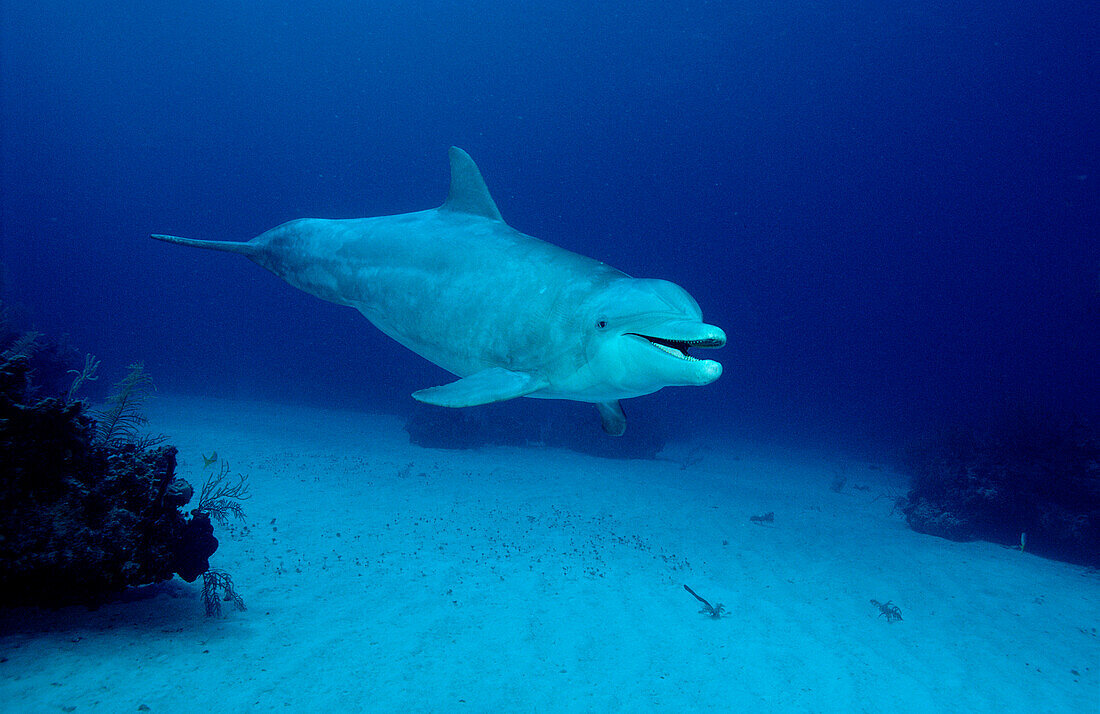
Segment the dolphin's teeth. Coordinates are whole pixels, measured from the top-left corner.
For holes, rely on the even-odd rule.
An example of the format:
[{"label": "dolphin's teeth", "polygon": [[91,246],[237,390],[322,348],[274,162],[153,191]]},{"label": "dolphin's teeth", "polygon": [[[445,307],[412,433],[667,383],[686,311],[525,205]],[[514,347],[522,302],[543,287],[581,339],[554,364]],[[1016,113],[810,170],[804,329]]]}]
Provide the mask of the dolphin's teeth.
[{"label": "dolphin's teeth", "polygon": [[650,344],[675,357],[689,361],[698,361],[697,359],[679,350],[657,342],[650,341]]},{"label": "dolphin's teeth", "polygon": [[692,347],[711,348],[721,347],[726,342],[722,339],[712,338],[705,338],[690,340],[669,339],[637,333],[628,333],[644,338],[652,344],[661,348],[670,354],[688,359],[695,360],[686,351]]},{"label": "dolphin's teeth", "polygon": [[687,350],[693,347],[701,347],[705,348],[721,346],[725,341],[712,338],[707,338],[692,340],[674,340],[647,335],[640,333],[627,333],[641,337],[646,340],[652,345],[660,349],[670,355],[684,360],[697,362],[702,361],[688,354]]}]

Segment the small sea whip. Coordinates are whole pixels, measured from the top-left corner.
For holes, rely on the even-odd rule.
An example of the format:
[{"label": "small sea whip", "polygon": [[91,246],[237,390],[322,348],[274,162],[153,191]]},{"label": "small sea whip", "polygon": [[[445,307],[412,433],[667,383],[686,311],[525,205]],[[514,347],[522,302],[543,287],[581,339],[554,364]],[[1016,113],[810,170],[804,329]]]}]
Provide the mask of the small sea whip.
[{"label": "small sea whip", "polygon": [[720,603],[715,606],[713,606],[706,600],[700,596],[687,585],[685,584],[683,588],[704,605],[704,609],[700,610],[700,613],[707,614],[714,619],[719,619],[724,608],[724,606]]}]

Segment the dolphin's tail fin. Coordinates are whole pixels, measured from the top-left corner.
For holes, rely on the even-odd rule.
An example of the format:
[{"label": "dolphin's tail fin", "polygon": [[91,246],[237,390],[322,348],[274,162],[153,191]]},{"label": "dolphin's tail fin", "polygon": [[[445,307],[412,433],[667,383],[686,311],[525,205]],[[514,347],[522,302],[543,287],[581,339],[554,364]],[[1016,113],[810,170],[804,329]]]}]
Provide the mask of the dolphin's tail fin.
[{"label": "dolphin's tail fin", "polygon": [[199,240],[160,234],[151,234],[153,239],[176,244],[213,250],[236,253],[251,257],[258,253],[261,247],[251,242],[217,241]]}]

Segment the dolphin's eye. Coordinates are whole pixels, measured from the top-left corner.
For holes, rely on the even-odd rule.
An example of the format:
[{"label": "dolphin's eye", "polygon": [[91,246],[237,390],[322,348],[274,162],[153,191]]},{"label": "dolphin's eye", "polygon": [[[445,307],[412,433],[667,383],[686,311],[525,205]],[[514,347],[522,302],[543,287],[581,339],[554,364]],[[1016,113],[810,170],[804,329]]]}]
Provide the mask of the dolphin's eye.
[{"label": "dolphin's eye", "polygon": [[598,330],[602,330],[606,329],[608,324],[606,319],[600,318],[596,321],[595,326]]}]

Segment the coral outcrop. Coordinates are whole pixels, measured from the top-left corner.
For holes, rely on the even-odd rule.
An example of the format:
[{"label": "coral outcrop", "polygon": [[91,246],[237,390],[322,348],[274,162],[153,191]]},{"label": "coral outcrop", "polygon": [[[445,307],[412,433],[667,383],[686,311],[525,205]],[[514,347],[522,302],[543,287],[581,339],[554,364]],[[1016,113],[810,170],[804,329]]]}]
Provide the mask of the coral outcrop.
[{"label": "coral outcrop", "polygon": [[910,526],[920,532],[961,541],[979,539],[1023,548],[1049,557],[1100,566],[1100,437],[1095,429],[1079,421],[1062,420],[1046,415],[1018,416],[992,429],[957,429],[920,448],[910,456],[911,490],[900,504]]},{"label": "coral outcrop", "polygon": [[191,486],[175,475],[176,448],[150,444],[157,440],[97,439],[97,424],[82,401],[69,401],[61,396],[39,396],[29,380],[30,360],[25,353],[8,349],[0,361],[0,605],[60,606],[79,603],[93,605],[128,587],[165,581],[177,573],[191,582],[209,568],[207,560],[217,547],[208,518],[185,515],[181,510],[193,493]]}]

